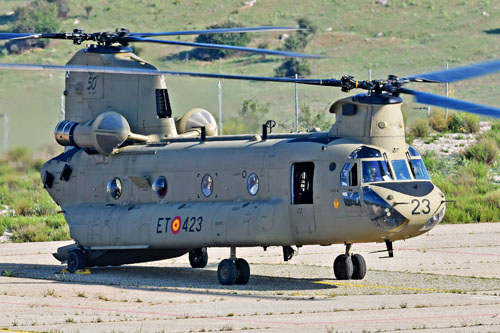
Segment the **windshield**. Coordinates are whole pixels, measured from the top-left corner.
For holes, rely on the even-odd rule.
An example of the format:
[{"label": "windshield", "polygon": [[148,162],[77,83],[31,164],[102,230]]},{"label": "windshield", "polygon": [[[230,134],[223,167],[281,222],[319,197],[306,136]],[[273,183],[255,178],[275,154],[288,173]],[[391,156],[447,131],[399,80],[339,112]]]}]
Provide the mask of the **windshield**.
[{"label": "windshield", "polygon": [[375,160],[371,161],[362,161],[363,173],[363,182],[367,183],[370,182],[388,181],[393,180],[386,161],[380,160]]},{"label": "windshield", "polygon": [[410,180],[411,178],[410,173],[409,171],[405,160],[393,160],[392,163],[393,169],[397,179],[400,180]]},{"label": "windshield", "polygon": [[411,159],[410,162],[411,168],[412,168],[415,179],[430,179],[430,178],[423,162],[421,159]]}]

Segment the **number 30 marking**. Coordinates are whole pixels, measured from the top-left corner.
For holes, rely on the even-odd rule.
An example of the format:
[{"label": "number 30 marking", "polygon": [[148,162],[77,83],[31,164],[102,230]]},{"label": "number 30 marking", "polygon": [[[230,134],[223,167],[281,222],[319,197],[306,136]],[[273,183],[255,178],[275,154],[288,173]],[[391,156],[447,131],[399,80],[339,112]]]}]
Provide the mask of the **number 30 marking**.
[{"label": "number 30 marking", "polygon": [[[412,215],[427,214],[429,213],[431,209],[430,206],[430,201],[426,199],[424,199],[420,202],[419,200],[415,199],[414,199],[411,201],[414,206],[414,207],[412,211]],[[423,209],[419,211],[418,210],[421,204],[423,205]]]}]

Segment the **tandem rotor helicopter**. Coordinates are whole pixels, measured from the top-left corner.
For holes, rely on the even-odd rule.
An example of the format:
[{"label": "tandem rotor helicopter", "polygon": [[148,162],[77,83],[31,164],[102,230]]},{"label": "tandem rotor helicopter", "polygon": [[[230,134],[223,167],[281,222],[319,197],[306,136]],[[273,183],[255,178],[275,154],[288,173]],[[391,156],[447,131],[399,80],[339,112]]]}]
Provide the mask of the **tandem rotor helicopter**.
[{"label": "tandem rotor helicopter", "polygon": [[[236,256],[236,247],[257,247],[282,246],[285,261],[290,260],[296,251],[291,246],[345,244],[345,252],[334,259],[333,268],[337,280],[364,279],[367,266],[361,254],[352,254],[352,243],[385,242],[389,256],[393,256],[392,242],[424,234],[441,221],[446,211],[446,197],[431,181],[419,153],[406,143],[400,94],[413,95],[419,103],[451,108],[481,115],[500,117],[500,109],[404,88],[405,84],[412,82],[433,83],[454,82],[500,71],[500,60],[402,78],[392,75],[386,80],[357,81],[350,76],[334,79],[280,78],[169,71],[162,71],[132,53],[129,43],[144,42],[227,49],[293,57],[317,57],[298,53],[231,46],[153,39],[162,36],[289,30],[296,28],[278,27],[258,27],[151,33],[133,33],[123,29],[113,32],[87,34],[80,30],[69,33],[0,33],[0,41],[42,38],[71,40],[78,45],[85,41],[96,42],[75,54],[65,66],[22,64],[0,64],[0,69],[39,70],[61,70],[66,72],[65,90],[66,116],[55,128],[55,141],[66,147],[65,152],[45,163],[40,171],[44,186],[62,210],[75,243],[58,249],[54,256],[66,265],[71,273],[86,267],[129,264],[172,258],[188,253],[192,268],[205,268],[208,258],[207,247],[230,247],[229,257],[219,262],[217,275],[222,285],[246,284],[250,277],[250,268],[246,260]],[[163,75],[267,81],[337,87],[346,92],[361,88],[367,92],[335,101],[328,110],[336,115],[336,121],[328,132],[271,134],[265,124],[259,134],[217,136],[217,124],[212,115],[204,109],[194,109],[174,119]]]}]

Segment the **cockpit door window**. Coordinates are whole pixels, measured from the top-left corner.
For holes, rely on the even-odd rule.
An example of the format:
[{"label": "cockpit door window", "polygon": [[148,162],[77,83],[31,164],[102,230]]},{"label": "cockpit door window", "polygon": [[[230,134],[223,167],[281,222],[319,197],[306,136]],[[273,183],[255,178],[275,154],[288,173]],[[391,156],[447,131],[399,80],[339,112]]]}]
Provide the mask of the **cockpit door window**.
[{"label": "cockpit door window", "polygon": [[398,180],[411,180],[411,176],[409,171],[405,160],[393,160],[392,163],[394,172]]},{"label": "cockpit door window", "polygon": [[410,165],[413,171],[416,180],[417,179],[430,179],[430,178],[423,162],[421,159],[412,159],[408,161],[410,161]]}]

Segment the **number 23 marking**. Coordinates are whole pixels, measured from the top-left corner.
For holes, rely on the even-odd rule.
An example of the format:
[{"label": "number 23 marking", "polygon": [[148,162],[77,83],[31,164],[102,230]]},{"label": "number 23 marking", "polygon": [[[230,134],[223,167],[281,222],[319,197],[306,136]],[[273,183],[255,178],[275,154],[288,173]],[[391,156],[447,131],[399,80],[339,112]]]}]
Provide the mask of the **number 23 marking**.
[{"label": "number 23 marking", "polygon": [[[415,199],[414,198],[411,202],[414,207],[412,211],[412,215],[427,214],[429,213],[431,209],[430,206],[430,202],[428,199],[424,199],[420,202],[419,200]],[[423,208],[420,212],[418,210],[421,204],[422,204]]]}]

